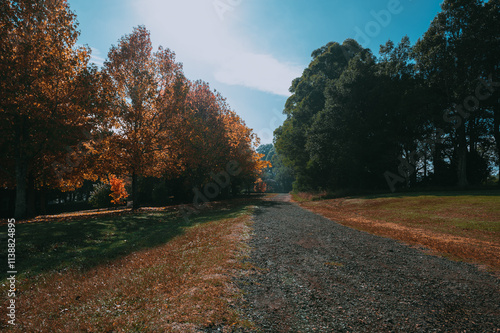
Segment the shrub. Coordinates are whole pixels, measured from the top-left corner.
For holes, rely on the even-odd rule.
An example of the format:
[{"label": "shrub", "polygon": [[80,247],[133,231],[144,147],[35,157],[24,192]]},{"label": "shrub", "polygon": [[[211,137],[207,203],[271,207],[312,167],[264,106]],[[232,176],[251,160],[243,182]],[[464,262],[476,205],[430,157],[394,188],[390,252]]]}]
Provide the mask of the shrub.
[{"label": "shrub", "polygon": [[89,202],[93,207],[97,208],[101,208],[110,207],[111,205],[111,197],[110,195],[112,194],[111,187],[109,184],[99,183],[98,184],[94,184],[93,189],[91,193],[89,198]]},{"label": "shrub", "polygon": [[254,191],[258,193],[265,193],[267,190],[267,184],[260,178],[258,178],[254,186]]},{"label": "shrub", "polygon": [[118,178],[114,175],[110,175],[109,178],[109,182],[111,186],[110,190],[111,192],[110,196],[112,197],[111,203],[116,204],[122,204],[126,203],[125,199],[129,196],[125,188],[125,184],[123,180]]}]

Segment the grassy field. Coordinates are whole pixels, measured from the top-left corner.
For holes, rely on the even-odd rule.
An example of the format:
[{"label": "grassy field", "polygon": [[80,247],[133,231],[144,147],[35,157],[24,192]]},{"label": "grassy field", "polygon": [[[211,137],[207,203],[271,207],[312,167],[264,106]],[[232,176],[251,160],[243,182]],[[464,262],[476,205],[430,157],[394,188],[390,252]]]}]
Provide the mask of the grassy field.
[{"label": "grassy field", "polygon": [[303,207],[323,215],[344,225],[376,234],[397,239],[415,245],[423,246],[430,249],[434,252],[456,259],[485,265],[496,271],[500,271],[500,191],[484,191],[482,192],[449,192],[404,194],[380,196],[350,197],[324,200],[317,196],[301,193],[294,195],[294,199]]},{"label": "grassy field", "polygon": [[[127,212],[50,220],[20,224],[16,226],[17,280],[17,324],[12,331],[79,332],[190,332],[196,327],[208,327],[221,324],[243,327],[251,326],[230,306],[242,296],[230,280],[241,264],[239,259],[245,252],[245,240],[249,237],[253,200],[238,200],[227,203],[219,203],[186,221],[175,209],[165,210],[146,210],[135,213]],[[8,304],[7,293],[2,293],[2,306]],[[0,319],[0,328],[7,328],[6,317]],[[5,289],[6,279],[2,283]]]}]

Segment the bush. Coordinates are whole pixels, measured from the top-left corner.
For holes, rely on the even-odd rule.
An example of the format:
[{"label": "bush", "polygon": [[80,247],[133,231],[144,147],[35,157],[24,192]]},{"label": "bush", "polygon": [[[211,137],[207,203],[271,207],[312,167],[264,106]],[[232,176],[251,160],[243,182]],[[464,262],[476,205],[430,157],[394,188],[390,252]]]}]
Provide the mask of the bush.
[{"label": "bush", "polygon": [[111,198],[110,194],[112,193],[110,185],[102,183],[94,184],[94,188],[90,195],[89,200],[89,202],[93,207],[98,208],[103,208],[112,206],[111,202]]},{"label": "bush", "polygon": [[111,186],[111,196],[112,198],[111,203],[114,204],[122,204],[126,203],[126,198],[129,196],[127,191],[125,188],[125,184],[123,180],[118,178],[113,175],[109,175],[109,182]]}]

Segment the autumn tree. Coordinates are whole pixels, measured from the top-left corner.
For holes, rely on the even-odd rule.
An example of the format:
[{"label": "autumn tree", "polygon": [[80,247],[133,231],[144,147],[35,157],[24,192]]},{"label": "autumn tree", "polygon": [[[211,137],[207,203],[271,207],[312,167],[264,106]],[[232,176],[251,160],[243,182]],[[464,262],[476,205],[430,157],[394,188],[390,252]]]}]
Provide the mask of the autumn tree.
[{"label": "autumn tree", "polygon": [[232,163],[239,172],[228,179],[228,184],[220,190],[227,196],[232,188],[235,192],[238,186],[244,183],[249,186],[254,182],[265,164],[259,160],[260,156],[255,152],[256,136],[245,124],[241,118],[230,108],[225,99],[220,93],[211,90],[207,82],[200,81],[190,82],[183,111],[171,122],[174,130],[170,132],[176,151],[178,169],[165,177],[174,180],[182,180],[181,190],[186,194],[192,193],[192,188],[199,188],[213,180],[213,175],[225,170],[228,163]]},{"label": "autumn tree", "polygon": [[79,34],[75,17],[65,0],[7,0],[0,3],[0,86],[0,129],[2,133],[0,144],[2,151],[2,183],[7,184],[15,184],[16,190],[15,217],[22,218],[33,213],[27,204],[27,196],[33,202],[33,192],[36,187],[52,186],[73,169],[68,169],[62,174],[54,175],[54,162],[65,165],[74,158],[75,147],[83,141],[88,140],[94,124],[93,86],[96,81],[97,69],[87,67],[90,53],[89,49],[84,47],[74,48]]},{"label": "autumn tree", "polygon": [[189,90],[186,97],[183,112],[179,114],[172,123],[174,129],[172,133],[177,149],[178,157],[178,173],[171,173],[170,178],[179,176],[183,178],[188,182],[190,187],[203,185],[209,178],[210,173],[224,168],[224,163],[229,152],[228,148],[224,123],[222,122],[221,105],[223,98],[218,94],[212,91],[207,83],[202,81],[189,82]]},{"label": "autumn tree", "polygon": [[183,106],[182,99],[184,88],[184,78],[181,65],[175,62],[175,54],[169,50],[160,48],[154,53],[150,37],[150,32],[143,26],[138,26],[132,33],[121,38],[117,46],[112,46],[103,70],[111,79],[115,93],[114,100],[112,104],[115,134],[100,159],[108,160],[114,167],[117,174],[129,174],[132,179],[132,194],[134,210],[138,207],[137,176],[159,176],[171,161],[171,146],[169,142],[168,127],[171,116]]},{"label": "autumn tree", "polygon": [[255,183],[254,187],[254,191],[260,193],[265,193],[267,190],[267,184],[260,178],[258,178]]},{"label": "autumn tree", "polygon": [[109,176],[108,180],[111,187],[110,189],[112,193],[110,195],[112,199],[111,198],[111,203],[114,204],[123,204],[125,199],[129,196],[125,188],[125,183],[123,179],[118,178],[114,175],[109,175]]},{"label": "autumn tree", "polygon": [[248,191],[254,183],[262,174],[265,169],[271,166],[270,161],[261,159],[265,156],[256,151],[261,141],[256,134],[248,127],[240,116],[230,109],[226,108],[223,119],[226,128],[228,139],[229,149],[228,160],[236,162],[241,171],[239,175],[233,179],[233,189],[240,185],[245,186]]}]

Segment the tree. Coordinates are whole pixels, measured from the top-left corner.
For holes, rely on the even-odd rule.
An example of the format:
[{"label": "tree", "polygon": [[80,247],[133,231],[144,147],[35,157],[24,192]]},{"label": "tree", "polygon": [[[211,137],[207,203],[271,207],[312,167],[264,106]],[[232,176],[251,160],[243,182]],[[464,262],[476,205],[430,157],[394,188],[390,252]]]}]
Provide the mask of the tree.
[{"label": "tree", "polygon": [[0,146],[5,153],[3,164],[4,183],[16,183],[16,202],[15,217],[24,218],[34,213],[27,202],[33,202],[33,192],[36,186],[48,186],[47,182],[61,177],[54,177],[53,162],[58,162],[64,164],[79,143],[89,139],[88,135],[92,130],[94,114],[92,85],[95,81],[96,68],[87,68],[90,52],[88,48],[74,48],[79,34],[75,17],[65,0],[43,0],[39,1],[19,0],[6,0],[1,3],[0,10],[0,93],[2,97],[0,107],[0,124],[2,135]]},{"label": "tree", "polygon": [[124,201],[128,196],[128,194],[125,188],[125,184],[123,180],[118,178],[114,175],[110,175],[108,180],[111,187],[110,189],[112,193],[110,194],[111,198],[112,198],[111,203],[116,204],[122,204]]},{"label": "tree", "polygon": [[115,172],[121,174],[129,174],[132,179],[132,187],[133,209],[139,208],[139,201],[137,189],[137,176],[160,176],[167,167],[166,164],[173,163],[170,155],[172,146],[169,141],[168,130],[169,121],[175,113],[180,112],[179,97],[182,93],[185,82],[181,65],[175,62],[175,54],[169,50],[161,47],[153,54],[149,31],[143,26],[139,26],[129,35],[122,37],[117,46],[113,46],[109,52],[108,59],[105,63],[104,70],[111,80],[115,94],[112,107],[113,113],[115,134],[110,141],[107,149],[108,155],[102,155],[105,159],[116,162]]},{"label": "tree", "polygon": [[[479,41],[480,46],[479,50],[486,58],[481,62],[483,75],[482,76],[483,82],[493,79],[498,82],[500,79],[500,66],[498,56],[500,53],[500,39],[497,32],[500,31],[500,0],[490,0],[484,6],[484,15],[482,15],[480,35]],[[491,125],[489,133],[494,137],[495,141],[497,165],[499,172],[499,179],[500,177],[500,85],[491,83],[486,87],[487,91],[485,97],[489,97],[484,101],[486,112],[486,117]],[[500,180],[498,184],[500,187]]]},{"label": "tree", "polygon": [[437,109],[438,114],[442,114],[447,108],[459,123],[448,129],[452,138],[454,147],[454,159],[456,167],[458,182],[458,186],[463,187],[468,185],[467,174],[467,158],[468,150],[471,146],[467,139],[468,132],[473,131],[475,114],[466,115],[463,105],[463,101],[474,92],[478,82],[478,78],[482,73],[481,68],[484,56],[481,52],[477,52],[475,45],[481,40],[480,26],[484,18],[483,2],[479,0],[445,0],[441,6],[442,10],[433,21],[430,27],[423,37],[416,44],[414,50],[418,70],[423,73],[432,90],[441,91],[443,96],[442,107]]},{"label": "tree", "polygon": [[[408,37],[404,36],[399,44],[395,45],[390,39],[385,45],[381,45],[380,52],[381,57],[378,62],[380,74],[380,83],[385,82],[384,91],[380,96],[392,112],[390,121],[384,126],[390,126],[392,135],[391,140],[399,144],[398,160],[407,165],[413,165],[414,171],[406,175],[406,186],[416,186],[419,173],[425,178],[428,174],[428,162],[431,158],[429,149],[423,141],[436,129],[432,125],[433,115],[430,110],[430,104],[439,99],[430,89],[426,88],[422,79],[416,75],[415,66],[412,57],[413,48]],[[422,155],[422,162],[418,157]]]},{"label": "tree", "polygon": [[326,190],[343,189],[367,189],[380,188],[385,185],[382,175],[387,168],[396,161],[400,147],[398,143],[395,118],[398,102],[396,92],[389,88],[394,84],[387,75],[381,73],[373,55],[369,52],[358,54],[351,59],[347,67],[336,81],[327,87],[325,91],[326,99],[325,108],[316,114],[314,121],[309,130],[306,147],[310,156],[310,165],[314,166],[318,173],[324,175],[322,189]]},{"label": "tree", "polygon": [[268,161],[262,160],[263,155],[256,151],[259,145],[260,140],[257,136],[234,111],[228,109],[226,104],[226,110],[223,119],[226,129],[229,147],[229,152],[228,157],[230,162],[235,163],[241,171],[233,177],[232,184],[234,193],[237,186],[241,185],[246,187],[248,191],[254,183],[261,175],[264,170],[272,165]]},{"label": "tree", "polygon": [[202,81],[188,82],[189,88],[184,101],[185,105],[182,111],[175,115],[171,123],[170,139],[172,146],[176,146],[176,163],[177,169],[164,176],[175,189],[176,195],[187,199],[193,195],[193,191],[202,190],[206,184],[213,182],[215,177],[222,172],[224,173],[228,165],[232,165],[237,172],[230,175],[225,175],[220,190],[222,196],[229,196],[231,191],[235,194],[239,186],[251,186],[260,174],[266,164],[259,161],[260,156],[254,151],[258,140],[252,130],[248,128],[240,117],[230,108],[225,99],[220,93],[211,90],[209,84]]},{"label": "tree", "polygon": [[210,174],[219,170],[223,170],[229,154],[229,148],[226,128],[223,121],[225,100],[219,93],[212,92],[208,84],[202,81],[190,82],[190,87],[187,94],[185,107],[183,111],[175,122],[175,128],[173,135],[179,152],[178,163],[185,172],[184,176],[189,180],[191,186],[200,187],[209,180]]},{"label": "tree", "polygon": [[256,151],[264,157],[260,158],[271,163],[268,167],[262,170],[261,178],[267,185],[268,190],[275,192],[290,192],[292,189],[292,184],[294,180],[292,170],[284,165],[281,156],[277,153],[273,144],[265,144],[258,147]]},{"label": "tree", "polygon": [[350,39],[341,44],[332,42],[312,52],[312,61],[304,71],[302,76],[294,80],[290,89],[292,94],[286,102],[284,112],[288,116],[282,126],[275,130],[275,146],[278,152],[283,158],[285,164],[293,169],[296,177],[295,184],[298,190],[317,189],[325,185],[321,169],[316,162],[311,160],[309,149],[305,146],[308,141],[309,131],[318,113],[325,108],[326,97],[325,92],[326,88],[333,85],[340,77],[351,59],[360,53],[366,54],[370,51],[362,48],[356,41]]},{"label": "tree", "polygon": [[330,43],[312,53],[312,61],[301,77],[294,80],[290,89],[292,96],[287,100],[284,112],[288,115],[283,125],[275,131],[275,143],[277,151],[286,165],[292,168],[296,177],[294,184],[295,190],[378,189],[386,186],[383,175],[387,178],[388,170],[398,169],[387,181],[404,182],[408,188],[424,183],[438,185],[453,185],[482,184],[489,176],[491,163],[500,158],[500,110],[498,102],[500,94],[498,55],[500,51],[499,26],[499,1],[446,0],[425,35],[412,47],[408,38],[404,36],[397,46],[390,40],[380,48],[381,57],[377,60],[368,49],[364,49],[352,39],[341,44]]},{"label": "tree", "polygon": [[258,153],[263,155],[263,159],[269,161],[271,160],[272,156],[275,152],[274,147],[272,144],[263,144],[258,147],[256,151]]}]

